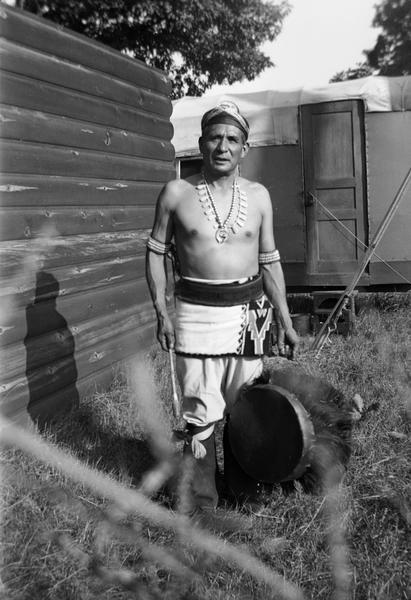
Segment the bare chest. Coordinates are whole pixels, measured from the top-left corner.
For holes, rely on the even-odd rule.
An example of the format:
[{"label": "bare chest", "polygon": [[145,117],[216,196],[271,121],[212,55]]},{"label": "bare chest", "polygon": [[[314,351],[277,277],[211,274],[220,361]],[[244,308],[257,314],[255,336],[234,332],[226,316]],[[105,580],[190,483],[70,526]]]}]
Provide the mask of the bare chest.
[{"label": "bare chest", "polygon": [[258,235],[261,222],[261,217],[257,208],[253,205],[245,194],[239,195],[234,198],[227,195],[225,198],[215,198],[211,200],[203,190],[194,189],[192,194],[181,201],[175,214],[175,229],[177,234],[183,237],[186,242],[198,240],[204,240],[229,237],[238,240],[250,240]]}]

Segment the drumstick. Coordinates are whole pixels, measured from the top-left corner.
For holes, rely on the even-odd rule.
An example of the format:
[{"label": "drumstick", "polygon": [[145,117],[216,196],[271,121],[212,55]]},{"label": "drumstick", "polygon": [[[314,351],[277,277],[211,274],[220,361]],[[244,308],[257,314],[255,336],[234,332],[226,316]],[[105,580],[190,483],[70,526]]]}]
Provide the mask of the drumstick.
[{"label": "drumstick", "polygon": [[174,365],[173,354],[173,349],[169,348],[170,369],[171,373],[172,391],[173,392],[172,397],[172,403],[173,413],[176,418],[180,417],[179,403],[176,384],[176,378]]}]

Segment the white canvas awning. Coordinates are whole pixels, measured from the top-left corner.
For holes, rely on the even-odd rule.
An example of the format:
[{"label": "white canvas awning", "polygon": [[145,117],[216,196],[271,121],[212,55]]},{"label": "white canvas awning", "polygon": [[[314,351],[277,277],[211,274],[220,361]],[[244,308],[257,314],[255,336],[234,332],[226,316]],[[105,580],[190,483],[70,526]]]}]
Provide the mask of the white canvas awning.
[{"label": "white canvas awning", "polygon": [[334,83],[314,88],[300,88],[284,91],[269,90],[252,92],[198,97],[185,97],[175,102],[171,119],[174,129],[173,143],[178,157],[198,154],[198,142],[201,118],[204,113],[224,99],[229,99],[235,102],[250,123],[250,145],[255,146],[297,144],[299,138],[298,109],[300,105],[334,101],[359,99],[363,100],[366,112],[383,112],[411,110],[411,76],[393,77],[370,76],[360,79]]}]

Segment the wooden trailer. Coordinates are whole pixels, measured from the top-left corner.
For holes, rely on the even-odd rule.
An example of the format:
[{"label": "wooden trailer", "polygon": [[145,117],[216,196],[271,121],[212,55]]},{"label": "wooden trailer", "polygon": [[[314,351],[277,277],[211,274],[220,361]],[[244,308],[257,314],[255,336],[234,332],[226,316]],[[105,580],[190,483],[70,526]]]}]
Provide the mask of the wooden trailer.
[{"label": "wooden trailer", "polygon": [[28,414],[41,417],[77,403],[80,396],[111,380],[115,363],[149,346],[154,339],[153,325],[155,321],[144,273],[145,242],[152,224],[156,199],[161,188],[175,173],[170,116],[172,108],[169,98],[170,84],[165,74],[82,36],[56,26],[50,22],[2,4],[0,8],[1,50],[0,132],[1,140],[1,284],[2,308],[0,329],[2,377],[0,395],[3,414],[18,418]]},{"label": "wooden trailer", "polygon": [[[344,288],[361,262],[365,249],[384,217],[411,164],[411,76],[394,78],[376,77],[331,84],[322,88],[287,91],[268,91],[197,98],[183,98],[175,103],[172,119],[175,131],[173,141],[178,161],[178,175],[185,177],[199,169],[198,139],[202,114],[224,97],[236,102],[251,124],[250,150],[241,167],[241,174],[264,184],[270,190],[275,216],[274,228],[277,245],[281,253],[288,291],[330,288]],[[398,209],[360,282],[360,287],[368,289],[388,286],[411,287],[411,186],[408,187]]]}]

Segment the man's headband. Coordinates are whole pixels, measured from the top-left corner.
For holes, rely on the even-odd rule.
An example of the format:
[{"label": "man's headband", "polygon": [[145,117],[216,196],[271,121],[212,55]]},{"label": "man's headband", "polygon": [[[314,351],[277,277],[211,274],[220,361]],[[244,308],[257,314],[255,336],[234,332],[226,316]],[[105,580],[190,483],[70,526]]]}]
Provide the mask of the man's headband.
[{"label": "man's headband", "polygon": [[240,113],[238,106],[234,103],[230,101],[226,101],[219,104],[214,108],[208,111],[202,116],[201,127],[202,133],[208,127],[214,124],[224,124],[233,125],[239,128],[244,134],[246,141],[248,137],[250,128],[248,121]]}]

